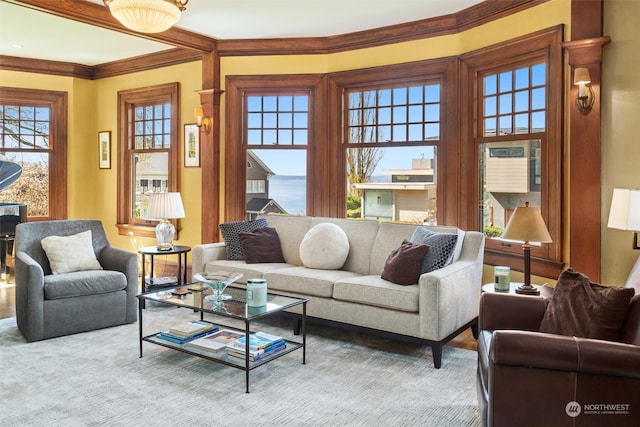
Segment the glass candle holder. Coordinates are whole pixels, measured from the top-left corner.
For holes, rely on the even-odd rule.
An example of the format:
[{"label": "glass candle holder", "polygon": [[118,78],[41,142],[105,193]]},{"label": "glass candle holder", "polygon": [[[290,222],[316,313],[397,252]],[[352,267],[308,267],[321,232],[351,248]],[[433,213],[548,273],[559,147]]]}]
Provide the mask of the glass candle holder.
[{"label": "glass candle holder", "polygon": [[495,282],[494,287],[496,292],[508,292],[510,289],[510,268],[505,266],[495,266],[494,269]]},{"label": "glass candle holder", "polygon": [[260,279],[257,278],[253,279],[248,279],[247,282],[246,292],[247,294],[247,305],[250,307],[261,307],[267,305],[267,284],[265,279]]}]

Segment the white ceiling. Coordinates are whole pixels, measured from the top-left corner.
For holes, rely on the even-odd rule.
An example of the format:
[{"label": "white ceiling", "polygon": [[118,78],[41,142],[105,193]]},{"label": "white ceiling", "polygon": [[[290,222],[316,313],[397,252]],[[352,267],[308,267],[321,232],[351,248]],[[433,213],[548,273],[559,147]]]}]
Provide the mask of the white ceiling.
[{"label": "white ceiling", "polygon": [[[322,37],[344,34],[435,17],[454,13],[481,2],[483,0],[190,0],[176,27],[218,39],[255,39],[297,37]],[[89,65],[95,65],[168,49],[173,46],[69,20],[4,1],[0,1],[0,55],[61,61]],[[102,5],[103,0],[87,0]]]}]

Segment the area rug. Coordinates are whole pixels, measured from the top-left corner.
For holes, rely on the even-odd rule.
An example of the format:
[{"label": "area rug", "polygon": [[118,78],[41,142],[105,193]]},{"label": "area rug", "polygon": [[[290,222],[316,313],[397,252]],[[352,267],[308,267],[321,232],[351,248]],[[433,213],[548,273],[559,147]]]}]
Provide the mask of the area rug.
[{"label": "area rug", "polygon": [[[143,358],[139,358],[138,324],[126,325],[27,344],[16,326],[15,318],[0,320],[0,426],[181,426],[247,426],[270,425],[317,426],[479,426],[480,420],[475,391],[476,352],[445,346],[442,369],[434,369],[430,349],[310,322],[308,326],[307,363],[303,365],[301,349],[250,371],[250,394],[245,393],[245,372],[145,342]],[[195,317],[191,310],[149,305],[144,313],[144,331],[150,333]],[[257,329],[281,335],[290,335],[289,322],[281,318],[254,325]]]}]

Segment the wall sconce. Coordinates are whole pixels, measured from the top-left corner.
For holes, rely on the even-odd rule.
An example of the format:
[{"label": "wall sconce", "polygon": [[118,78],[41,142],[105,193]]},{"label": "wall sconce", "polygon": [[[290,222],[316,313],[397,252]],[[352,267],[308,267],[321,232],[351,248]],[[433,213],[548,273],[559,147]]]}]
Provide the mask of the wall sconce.
[{"label": "wall sconce", "polygon": [[196,119],[196,124],[198,128],[204,127],[204,131],[208,134],[210,130],[211,126],[211,119],[204,117],[203,107],[196,107],[194,112]]},{"label": "wall sconce", "polygon": [[586,114],[591,111],[595,98],[593,90],[591,86],[591,80],[588,68],[584,67],[577,67],[574,72],[574,84],[579,86],[578,96],[576,99],[576,105],[578,109],[582,114]]}]

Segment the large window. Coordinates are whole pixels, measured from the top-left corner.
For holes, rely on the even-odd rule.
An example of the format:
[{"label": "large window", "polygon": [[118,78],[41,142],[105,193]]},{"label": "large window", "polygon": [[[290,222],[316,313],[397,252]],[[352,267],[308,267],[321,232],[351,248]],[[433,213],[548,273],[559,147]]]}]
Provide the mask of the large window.
[{"label": "large window", "polygon": [[531,272],[549,277],[557,276],[561,263],[560,240],[562,175],[561,170],[561,126],[562,80],[561,31],[554,29],[509,44],[499,48],[490,48],[470,54],[463,59],[471,95],[476,107],[470,110],[469,122],[476,125],[469,127],[469,144],[465,144],[464,159],[475,166],[476,174],[469,176],[468,193],[471,197],[466,202],[470,213],[467,228],[482,230],[486,237],[485,264],[505,264],[520,270],[522,250],[520,243],[506,241],[500,237],[515,208],[526,203],[539,207],[553,240],[551,244],[536,245],[532,250],[533,262]]},{"label": "large window", "polygon": [[344,155],[347,181],[346,213],[348,217],[370,218],[415,223],[437,224],[437,146],[441,140],[441,84],[438,78],[424,78],[418,81],[366,87],[346,88],[344,97],[345,113]]},{"label": "large window", "polygon": [[0,160],[14,162],[22,167],[21,177],[0,192],[0,202],[26,204],[28,216],[33,219],[61,219],[66,217],[66,140],[67,94],[62,92],[31,90],[12,88],[0,88]]},{"label": "large window", "polygon": [[326,139],[322,137],[324,130],[320,125],[327,125],[320,106],[324,106],[324,77],[314,75],[296,75],[292,76],[236,76],[227,78],[227,119],[230,124],[227,132],[225,194],[227,220],[238,220],[268,213],[284,213],[296,215],[328,215],[321,211],[314,211],[314,204],[317,199],[324,200],[327,189],[325,169],[327,165],[322,150],[328,146]]},{"label": "large window", "polygon": [[[542,146],[546,146],[546,119],[547,75],[545,62],[491,73],[481,76],[482,97],[482,136],[478,138],[480,166],[480,229],[490,238],[498,239],[515,208],[528,202],[535,206],[541,206],[541,178]],[[491,138],[495,142],[482,142]]]},{"label": "large window", "polygon": [[[247,193],[246,198],[247,218],[263,213],[284,213],[300,215],[306,214],[307,170],[306,153],[309,142],[309,92],[297,93],[284,91],[278,94],[253,94],[249,92],[245,94],[246,116],[246,138],[243,145],[247,153]],[[255,181],[263,182],[262,192],[255,191]]]},{"label": "large window", "polygon": [[121,233],[133,233],[139,235],[153,235],[153,223],[146,216],[149,194],[155,192],[178,191],[178,115],[177,111],[178,85],[176,83],[149,88],[119,92],[120,110],[119,168],[122,172],[119,177],[119,187],[120,193],[118,222]]},{"label": "large window", "polygon": [[[227,76],[225,96],[227,103],[225,202],[227,221],[247,217],[247,191],[253,197],[273,198],[278,178],[304,179],[299,186],[307,191],[300,196],[289,186],[285,193],[306,203],[306,215],[337,217],[348,216],[417,223],[456,225],[463,229],[485,231],[487,238],[485,257],[487,264],[504,264],[521,267],[521,246],[496,238],[517,204],[527,201],[539,205],[554,242],[533,249],[533,273],[556,277],[561,263],[562,115],[562,27],[557,27],[451,58],[447,58],[337,72],[325,75]],[[297,124],[295,96],[308,95],[308,127]],[[262,177],[251,175],[262,162]],[[276,200],[289,213],[284,197]],[[265,193],[259,193],[263,188],[251,180],[263,180]],[[259,161],[248,159],[248,152],[255,154]]]}]

